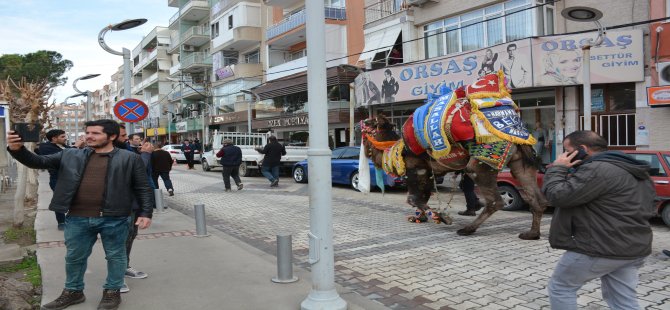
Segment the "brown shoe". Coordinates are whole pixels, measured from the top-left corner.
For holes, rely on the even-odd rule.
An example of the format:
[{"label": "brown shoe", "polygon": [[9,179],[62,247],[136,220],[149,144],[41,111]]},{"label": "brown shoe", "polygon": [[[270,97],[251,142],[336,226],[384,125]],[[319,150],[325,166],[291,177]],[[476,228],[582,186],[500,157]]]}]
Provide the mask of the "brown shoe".
[{"label": "brown shoe", "polygon": [[103,295],[97,309],[100,310],[117,310],[121,302],[121,295],[120,290],[105,289],[103,292]]},{"label": "brown shoe", "polygon": [[466,210],[464,211],[459,211],[458,214],[464,216],[476,216],[476,212],[473,210]]},{"label": "brown shoe", "polygon": [[63,289],[62,293],[58,298],[51,302],[46,304],[41,307],[42,310],[55,310],[64,309],[72,305],[78,304],[84,302],[86,298],[82,290],[79,291]]}]

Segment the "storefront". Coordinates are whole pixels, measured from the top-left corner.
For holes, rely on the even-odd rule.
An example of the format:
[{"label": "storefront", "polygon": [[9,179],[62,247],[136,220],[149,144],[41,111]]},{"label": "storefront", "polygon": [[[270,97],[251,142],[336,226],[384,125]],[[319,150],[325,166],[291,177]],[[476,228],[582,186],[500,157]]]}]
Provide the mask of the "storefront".
[{"label": "storefront", "polygon": [[[556,147],[564,135],[580,128],[583,109],[581,91],[583,73],[580,43],[598,34],[588,33],[524,39],[457,55],[437,58],[362,73],[355,79],[357,105],[370,108],[374,115],[381,112],[391,117],[398,128],[416,108],[423,104],[428,94],[435,93],[443,86],[453,89],[472,83],[481,76],[501,70],[505,75],[512,90],[512,97],[519,107],[523,121],[531,131],[544,132],[549,142],[543,157],[543,162],[549,162]],[[608,32],[605,41],[591,52],[591,69],[593,129],[607,138],[611,146],[620,148],[635,147],[636,109],[636,95],[644,91],[644,69],[643,38],[641,29]]]},{"label": "storefront", "polygon": [[310,104],[326,104],[328,109],[329,145],[335,147],[349,145],[349,125],[350,93],[349,84],[353,82],[357,74],[357,69],[346,65],[327,68],[327,97],[320,100],[309,100],[307,89],[307,73],[304,72],[273,80],[251,90],[262,99],[255,106],[255,115],[252,125],[253,131],[264,132],[271,132],[284,143],[295,145],[306,145],[308,141],[309,122],[308,113]]}]

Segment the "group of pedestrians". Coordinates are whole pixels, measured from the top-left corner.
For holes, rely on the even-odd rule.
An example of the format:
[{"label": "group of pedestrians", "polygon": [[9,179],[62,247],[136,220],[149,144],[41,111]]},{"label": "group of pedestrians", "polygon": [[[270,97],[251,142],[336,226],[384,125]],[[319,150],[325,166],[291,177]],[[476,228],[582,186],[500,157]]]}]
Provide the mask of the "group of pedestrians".
[{"label": "group of pedestrians", "polygon": [[[240,148],[234,145],[232,139],[224,139],[222,148],[217,152],[216,157],[220,158],[220,162],[223,168],[222,175],[226,192],[231,191],[231,187],[230,178],[232,177],[237,186],[237,190],[243,190],[243,184],[239,176],[239,168],[242,162],[242,152]],[[284,146],[280,144],[275,136],[269,136],[267,144],[262,148],[256,148],[255,150],[264,155],[261,167],[261,172],[270,182],[270,187],[277,187],[279,182],[279,170],[281,163],[281,157],[287,154]]]}]

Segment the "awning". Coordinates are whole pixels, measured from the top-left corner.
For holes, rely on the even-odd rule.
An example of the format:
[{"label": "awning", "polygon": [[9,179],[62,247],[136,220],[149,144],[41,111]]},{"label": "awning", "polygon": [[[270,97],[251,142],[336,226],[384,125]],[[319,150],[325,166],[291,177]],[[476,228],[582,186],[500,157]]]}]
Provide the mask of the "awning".
[{"label": "awning", "polygon": [[365,39],[366,42],[364,52],[360,54],[359,61],[364,61],[373,58],[377,53],[382,52],[386,52],[392,48],[401,32],[401,26],[400,25],[388,28],[387,28],[382,31],[378,31],[371,34]]},{"label": "awning", "polygon": [[[267,82],[251,89],[255,93],[263,100],[296,93],[307,91],[307,72],[302,72]],[[347,65],[339,65],[341,66],[332,67],[327,69],[327,86],[342,85],[346,85],[353,82],[359,72],[349,69]]]}]

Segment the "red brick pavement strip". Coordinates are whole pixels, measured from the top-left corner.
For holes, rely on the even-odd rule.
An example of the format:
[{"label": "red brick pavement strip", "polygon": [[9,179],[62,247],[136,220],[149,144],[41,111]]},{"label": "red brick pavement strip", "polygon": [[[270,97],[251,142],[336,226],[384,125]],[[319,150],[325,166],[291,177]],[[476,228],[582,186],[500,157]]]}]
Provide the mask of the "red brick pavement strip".
[{"label": "red brick pavement strip", "polygon": [[[136,240],[145,240],[162,238],[171,237],[175,237],[194,236],[197,232],[194,230],[184,230],[180,231],[176,231],[157,233],[143,234],[139,234],[136,238]],[[37,243],[37,248],[49,248],[64,247],[65,245],[64,241],[52,241],[48,242],[43,242]]]}]

